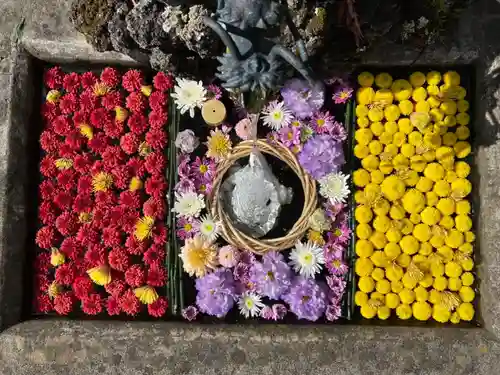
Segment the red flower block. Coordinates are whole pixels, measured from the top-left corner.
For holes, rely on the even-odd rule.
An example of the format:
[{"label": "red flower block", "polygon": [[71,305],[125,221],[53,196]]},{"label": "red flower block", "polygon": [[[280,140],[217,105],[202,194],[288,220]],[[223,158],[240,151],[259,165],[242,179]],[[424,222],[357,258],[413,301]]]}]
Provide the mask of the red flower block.
[{"label": "red flower block", "polygon": [[102,310],[102,303],[101,296],[98,294],[94,293],[89,295],[82,299],[81,307],[83,312],[88,315],[95,315],[99,314]]},{"label": "red flower block", "polygon": [[174,80],[172,76],[172,75],[164,73],[165,72],[158,72],[153,79],[153,84],[156,90],[165,91],[170,89],[174,87]]},{"label": "red flower block", "polygon": [[156,301],[151,304],[148,305],[148,311],[149,315],[150,315],[157,318],[161,317],[165,314],[168,307],[168,303],[166,299],[163,297],[159,297]]},{"label": "red flower block", "polygon": [[122,85],[127,91],[132,92],[139,90],[144,83],[144,78],[142,72],[138,70],[132,69],[130,70],[129,70],[123,75],[122,80]]},{"label": "red flower block", "polygon": [[125,312],[127,315],[134,316],[140,311],[140,303],[133,291],[134,290],[129,289],[120,297],[119,302],[121,310]]},{"label": "red flower block", "polygon": [[118,315],[121,313],[121,309],[119,301],[116,297],[112,296],[109,296],[106,301],[106,308],[108,315],[113,316]]},{"label": "red flower block", "polygon": [[143,285],[145,281],[145,275],[144,271],[141,266],[136,264],[136,265],[131,266],[125,273],[125,279],[126,283],[132,287],[139,287]]},{"label": "red flower block", "polygon": [[56,312],[60,315],[66,315],[70,313],[72,311],[74,302],[75,300],[73,294],[70,292],[63,292],[55,297],[54,300],[54,308]]}]

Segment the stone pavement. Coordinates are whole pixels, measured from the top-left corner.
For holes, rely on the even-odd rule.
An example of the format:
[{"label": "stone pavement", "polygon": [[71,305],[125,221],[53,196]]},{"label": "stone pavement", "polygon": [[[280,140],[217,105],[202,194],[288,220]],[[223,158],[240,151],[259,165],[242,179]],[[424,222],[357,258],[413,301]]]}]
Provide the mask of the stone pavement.
[{"label": "stone pavement", "polygon": [[[498,136],[500,121],[500,3],[496,0],[479,0],[463,15],[453,43],[425,51],[415,64],[473,64],[476,71],[476,100],[474,113],[476,170],[474,186],[478,220],[476,224],[480,254],[478,273],[480,280],[480,311],[484,327],[475,329],[373,326],[287,326],[263,325],[259,326],[191,325],[176,323],[142,323],[54,320],[32,320],[21,322],[23,264],[27,233],[26,189],[30,186],[28,151],[31,145],[30,113],[36,114],[37,108],[30,85],[34,73],[32,63],[34,57],[55,62],[79,61],[133,64],[130,59],[115,53],[96,54],[74,30],[67,19],[70,0],[1,0],[0,5],[0,88],[0,174],[0,325],[4,330],[0,335],[0,374],[83,374],[223,374],[406,374],[466,374],[491,375],[499,373],[500,341],[500,143]],[[419,51],[405,50],[388,45],[375,51],[365,62],[372,64],[396,65],[413,63]],[[10,36],[23,17],[25,21],[24,33],[17,41]]]}]

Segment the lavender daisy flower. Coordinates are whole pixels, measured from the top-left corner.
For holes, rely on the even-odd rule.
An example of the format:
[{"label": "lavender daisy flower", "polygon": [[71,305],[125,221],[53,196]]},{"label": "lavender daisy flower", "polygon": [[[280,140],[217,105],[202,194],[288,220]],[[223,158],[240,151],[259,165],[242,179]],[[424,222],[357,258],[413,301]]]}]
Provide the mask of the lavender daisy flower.
[{"label": "lavender daisy flower", "polygon": [[300,129],[296,127],[285,127],[281,128],[278,134],[281,142],[282,143],[286,146],[289,147],[300,144]]},{"label": "lavender daisy flower", "polygon": [[346,286],[346,281],[341,277],[335,275],[331,275],[326,277],[327,284],[333,294],[337,295],[341,295],[344,293]]},{"label": "lavender daisy flower", "polygon": [[325,315],[327,320],[330,321],[335,321],[339,319],[341,315],[341,308],[339,305],[335,304],[336,305],[328,305],[326,309]]},{"label": "lavender daisy flower", "polygon": [[330,133],[334,126],[334,117],[330,115],[328,111],[324,112],[317,112],[312,118],[310,124],[312,128],[319,134]]},{"label": "lavender daisy flower", "polygon": [[325,264],[330,273],[334,275],[341,276],[347,273],[348,271],[348,267],[341,257],[340,258],[336,252],[328,252],[325,254],[326,258],[326,262]]},{"label": "lavender daisy flower", "polygon": [[196,303],[201,312],[221,318],[227,314],[234,305],[236,294],[236,290],[232,273],[228,270],[224,269],[220,269],[196,280],[196,288],[198,292],[196,298]]},{"label": "lavender daisy flower", "polygon": [[198,309],[194,306],[189,306],[182,310],[181,314],[183,318],[189,321],[191,321],[195,320],[198,314]]},{"label": "lavender daisy flower", "polygon": [[277,132],[271,131],[266,136],[266,141],[270,144],[277,144],[279,140],[279,135]]},{"label": "lavender daisy flower", "polygon": [[190,178],[184,177],[186,178],[181,178],[177,184],[175,186],[175,191],[180,193],[193,192],[196,190],[195,184]]},{"label": "lavender daisy flower", "polygon": [[312,321],[316,321],[325,313],[327,300],[326,287],[322,282],[317,282],[313,279],[306,279],[298,276],[294,281],[288,293],[283,296],[282,298],[289,306],[290,311],[296,315],[300,319],[304,319]]},{"label": "lavender daisy flower", "polygon": [[345,162],[342,144],[333,140],[329,135],[323,134],[321,135],[317,135],[307,141],[299,155],[298,159],[301,165],[314,179],[318,180],[333,172],[338,172],[340,168]]},{"label": "lavender daisy flower", "polygon": [[349,87],[341,87],[333,94],[332,99],[334,100],[335,104],[342,104],[346,103],[352,96],[354,90]]},{"label": "lavender daisy flower", "polygon": [[331,128],[329,132],[330,136],[334,139],[339,142],[344,142],[347,138],[347,132],[345,128],[342,123],[336,122],[335,122]]},{"label": "lavender daisy flower", "polygon": [[260,317],[261,317],[267,320],[271,320],[275,319],[275,316],[273,311],[271,307],[269,306],[264,306],[260,312]]},{"label": "lavender daisy flower", "polygon": [[276,320],[281,320],[285,317],[287,313],[287,309],[285,305],[281,304],[274,304],[272,307],[274,313],[275,319]]},{"label": "lavender daisy flower", "polygon": [[199,194],[208,195],[211,193],[213,187],[211,182],[201,179],[196,179],[194,183],[196,190]]},{"label": "lavender daisy flower", "polygon": [[262,112],[262,118],[264,125],[268,126],[274,130],[278,130],[283,127],[287,127],[291,123],[292,119],[292,115],[290,111],[286,108],[283,102],[271,101]]},{"label": "lavender daisy flower", "polygon": [[276,252],[269,252],[262,257],[262,262],[254,262],[250,269],[250,282],[254,284],[257,292],[262,295],[274,299],[278,299],[287,291],[291,284],[291,279],[292,273],[290,268],[287,263],[285,263],[282,255]]},{"label": "lavender daisy flower", "polygon": [[214,99],[219,100],[221,97],[222,99],[222,91],[220,87],[214,84],[211,84],[207,86],[207,95],[208,99]]},{"label": "lavender daisy flower", "polygon": [[199,231],[199,227],[200,223],[197,219],[189,217],[182,217],[177,220],[177,236],[179,239],[184,240],[194,237]]},{"label": "lavender daisy flower", "polygon": [[193,173],[196,178],[201,179],[205,181],[212,181],[215,176],[216,170],[216,164],[214,160],[205,157],[201,158],[197,156],[195,160],[192,164],[191,168],[191,173]]},{"label": "lavender daisy flower", "polygon": [[347,244],[349,242],[351,234],[351,230],[347,224],[348,223],[342,222],[339,227],[335,228],[333,231],[328,233],[328,240],[334,242],[343,244]]},{"label": "lavender daisy flower", "polygon": [[313,87],[305,80],[293,79],[286,82],[281,92],[286,107],[290,109],[299,119],[304,119],[310,117],[324,105],[324,90],[322,85],[318,84]]}]

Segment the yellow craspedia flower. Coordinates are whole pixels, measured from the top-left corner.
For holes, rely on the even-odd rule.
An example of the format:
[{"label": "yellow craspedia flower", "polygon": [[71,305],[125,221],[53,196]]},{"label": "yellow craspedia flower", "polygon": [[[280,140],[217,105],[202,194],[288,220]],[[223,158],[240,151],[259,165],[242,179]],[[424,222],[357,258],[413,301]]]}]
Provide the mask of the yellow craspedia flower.
[{"label": "yellow craspedia flower", "polygon": [[[469,242],[467,242],[459,246],[458,250],[463,253],[467,255],[472,254],[473,250],[473,245]],[[473,233],[471,232],[466,232],[466,234],[469,233]],[[465,235],[466,239],[468,239]]]},{"label": "yellow craspedia flower", "polygon": [[432,121],[437,122],[443,121],[444,117],[444,115],[443,111],[437,108],[432,108],[429,112],[429,114],[431,118]]},{"label": "yellow craspedia flower", "polygon": [[400,101],[398,105],[401,113],[402,114],[406,116],[410,115],[413,111],[413,103],[409,100],[402,100],[404,101]]},{"label": "yellow craspedia flower", "polygon": [[109,189],[110,189],[113,183],[113,178],[111,174],[104,172],[100,172],[95,175],[94,175],[92,180],[93,190],[94,192],[101,191],[105,192]]},{"label": "yellow craspedia flower", "polygon": [[454,221],[452,217],[450,216],[443,216],[440,222],[439,223],[440,226],[448,230],[453,228],[454,226]]},{"label": "yellow craspedia flower", "polygon": [[435,182],[436,182],[443,179],[445,174],[445,170],[444,170],[443,166],[438,163],[429,163],[426,167],[424,171],[424,175],[431,180]]},{"label": "yellow craspedia flower", "polygon": [[442,301],[442,294],[441,292],[434,289],[431,289],[429,293],[429,297],[428,298],[429,302],[430,302],[435,305],[436,304],[440,304]]},{"label": "yellow craspedia flower", "polygon": [[[384,268],[388,266],[389,262],[389,261],[386,255],[383,251],[375,251],[371,257],[370,258],[375,266],[378,267],[382,267]],[[381,247],[383,248],[387,242],[385,240],[385,236],[383,237],[384,239],[382,240],[386,243]],[[375,232],[378,233],[380,232]]]},{"label": "yellow craspedia flower", "polygon": [[397,258],[401,253],[401,251],[400,247],[397,243],[393,242],[390,242],[385,246],[384,251],[384,252],[389,260],[393,260]]},{"label": "yellow craspedia flower", "polygon": [[393,144],[397,146],[397,147],[401,147],[406,141],[406,136],[404,133],[400,132],[396,132],[393,136]]},{"label": "yellow craspedia flower", "polygon": [[434,85],[438,86],[441,81],[441,77],[442,78],[440,73],[436,71],[432,71],[428,73],[426,79],[428,84],[430,85]]},{"label": "yellow craspedia flower", "polygon": [[379,73],[375,78],[375,83],[379,88],[386,89],[391,87],[393,80],[392,76],[390,74],[386,73]]},{"label": "yellow craspedia flower", "polygon": [[[358,224],[356,227],[356,234],[359,239],[363,239],[364,240],[368,239],[371,235],[372,233],[372,229],[370,225],[366,223],[362,223],[364,224]],[[359,241],[356,243],[356,247],[358,245]]]},{"label": "yellow craspedia flower", "polygon": [[422,222],[430,226],[436,225],[440,220],[441,218],[441,214],[439,210],[433,207],[427,207],[420,213]]},{"label": "yellow craspedia flower", "polygon": [[102,286],[104,286],[110,283],[112,279],[111,273],[109,267],[105,265],[100,265],[102,266],[95,267],[88,270],[87,269],[87,273],[92,281],[96,284]]},{"label": "yellow craspedia flower", "polygon": [[432,310],[430,305],[426,302],[417,302],[413,303],[412,308],[413,316],[418,320],[423,321],[428,321],[432,314]]},{"label": "yellow craspedia flower", "polygon": [[387,230],[386,235],[387,240],[397,246],[397,242],[398,244],[402,237],[402,234],[400,230],[394,227],[392,227]]},{"label": "yellow craspedia flower", "polygon": [[434,304],[433,306],[432,315],[433,319],[440,323],[445,323],[449,321],[451,314],[450,310],[445,305],[441,304]]},{"label": "yellow craspedia flower", "polygon": [[399,132],[409,135],[413,130],[413,125],[409,119],[407,118],[400,118],[398,122],[398,128]]},{"label": "yellow craspedia flower", "polygon": [[423,135],[418,131],[412,131],[408,136],[408,143],[409,143],[415,146],[419,146],[423,141]]},{"label": "yellow craspedia flower", "polygon": [[464,234],[465,240],[467,243],[471,243],[475,241],[475,235],[474,233],[469,231]]},{"label": "yellow craspedia flower", "polygon": [[384,119],[384,110],[381,109],[377,107],[374,107],[370,109],[368,115],[369,120],[373,122],[378,122]]},{"label": "yellow craspedia flower", "polygon": [[470,117],[467,113],[463,112],[462,112],[457,115],[456,116],[457,123],[463,126],[464,126],[468,125],[470,121]]},{"label": "yellow craspedia flower", "polygon": [[393,103],[394,99],[393,93],[389,90],[385,89],[380,89],[382,90],[377,90],[375,93],[374,99],[374,103],[381,104],[382,106],[389,105]]},{"label": "yellow craspedia flower", "polygon": [[370,183],[371,179],[370,173],[364,169],[359,169],[353,172],[353,181],[355,185],[359,187],[363,187]]},{"label": "yellow craspedia flower", "polygon": [[384,109],[384,114],[387,121],[395,121],[400,117],[401,113],[399,107],[393,104],[388,106]]},{"label": "yellow craspedia flower", "polygon": [[470,303],[462,303],[458,308],[457,312],[461,320],[467,321],[471,321],[473,319],[475,312],[473,305]]},{"label": "yellow craspedia flower", "polygon": [[398,295],[394,293],[387,293],[385,297],[385,303],[388,308],[393,309],[397,308],[400,302],[400,299]]},{"label": "yellow craspedia flower", "polygon": [[451,100],[445,100],[439,107],[442,112],[446,115],[455,115],[457,112],[457,105],[455,101]]},{"label": "yellow craspedia flower", "polygon": [[367,303],[361,306],[360,312],[362,316],[366,319],[371,319],[375,317],[377,313],[377,307],[374,306],[373,307],[369,300]]},{"label": "yellow craspedia flower", "polygon": [[443,291],[447,288],[448,282],[446,277],[442,276],[439,276],[435,277],[433,285],[434,289],[439,291]]},{"label": "yellow craspedia flower", "polygon": [[[381,160],[380,164],[379,165],[379,169],[383,174],[388,175],[392,173],[393,169],[393,165],[391,160]],[[381,158],[385,157],[388,155],[385,152],[381,154]]]},{"label": "yellow craspedia flower", "polygon": [[365,239],[361,239],[357,241],[356,240],[355,250],[358,257],[362,258],[366,258],[370,257],[373,253],[374,250],[373,245],[371,242]]},{"label": "yellow craspedia flower", "polygon": [[54,246],[51,250],[50,262],[52,266],[57,267],[65,263],[65,255],[56,248]]},{"label": "yellow craspedia flower", "polygon": [[403,208],[409,213],[418,213],[422,211],[425,207],[425,197],[421,192],[416,189],[411,189],[405,193],[402,200]]},{"label": "yellow craspedia flower", "polygon": [[384,174],[379,170],[375,170],[370,172],[371,177],[371,181],[376,184],[381,184],[385,178]]},{"label": "yellow craspedia flower", "polygon": [[470,131],[468,127],[464,126],[460,126],[455,129],[456,138],[463,141],[468,139],[470,136]]},{"label": "yellow craspedia flower", "polygon": [[415,292],[412,290],[405,288],[399,294],[399,296],[401,303],[409,305],[414,302],[415,298]]},{"label": "yellow craspedia flower", "polygon": [[358,159],[362,159],[370,154],[370,150],[368,146],[366,145],[357,144],[354,148],[354,154]]},{"label": "yellow craspedia flower", "polygon": [[433,250],[432,246],[429,242],[425,242],[421,244],[419,252],[420,255],[427,256],[431,254]]},{"label": "yellow craspedia flower", "polygon": [[48,103],[55,104],[58,102],[62,94],[57,90],[51,90],[47,93],[46,98],[46,100]]},{"label": "yellow craspedia flower", "polygon": [[429,94],[434,96],[429,97],[427,100],[427,102],[431,108],[437,108],[440,106],[441,102],[441,100],[434,95],[439,95],[439,88],[436,86],[429,86],[427,89]]},{"label": "yellow craspedia flower", "polygon": [[470,272],[466,272],[461,275],[462,286],[471,286],[474,282],[474,277],[472,273]]},{"label": "yellow craspedia flower", "polygon": [[[393,293],[397,293],[399,294],[404,288],[404,287],[401,281],[399,280],[391,280],[391,289]],[[402,278],[402,274],[401,272],[401,276]]]},{"label": "yellow craspedia flower", "polygon": [[143,188],[143,182],[137,177],[132,177],[132,178],[129,185],[129,190],[132,191],[137,191]]},{"label": "yellow craspedia flower", "polygon": [[423,87],[418,87],[413,90],[412,97],[415,102],[422,102],[426,100],[427,96],[427,90]]},{"label": "yellow craspedia flower", "polygon": [[359,74],[357,79],[359,84],[364,87],[369,87],[373,85],[375,79],[372,73],[366,71]]},{"label": "yellow craspedia flower", "polygon": [[357,119],[357,123],[360,128],[364,128],[369,126],[370,122],[368,118],[366,117],[358,117]]},{"label": "yellow craspedia flower", "polygon": [[412,316],[412,309],[410,305],[406,304],[400,304],[396,309],[396,313],[399,319],[403,320],[407,320],[411,318]]},{"label": "yellow craspedia flower", "polygon": [[464,158],[468,156],[471,152],[471,146],[469,142],[463,141],[458,141],[454,146],[455,153],[457,158]]},{"label": "yellow craspedia flower", "polygon": [[362,159],[361,163],[364,169],[368,171],[370,171],[377,170],[380,162],[378,157],[374,155],[371,154],[369,155],[363,159]]},{"label": "yellow craspedia flower", "polygon": [[386,215],[389,213],[391,206],[389,202],[385,199],[384,198],[380,198],[377,202],[373,208],[373,212],[374,211],[376,215]]},{"label": "yellow craspedia flower", "polygon": [[457,103],[457,108],[459,112],[467,112],[469,110],[470,106],[469,102],[465,100],[459,100]]},{"label": "yellow craspedia flower", "polygon": [[359,103],[356,107],[355,114],[356,112],[356,117],[361,118],[367,117],[368,115],[369,109],[366,105],[360,104]]},{"label": "yellow craspedia flower", "polygon": [[421,72],[417,72],[419,71],[412,73],[409,78],[411,85],[416,88],[423,86],[425,84],[426,80],[426,75]]},{"label": "yellow craspedia flower", "polygon": [[60,170],[66,170],[72,168],[73,164],[73,162],[71,159],[65,158],[58,158],[60,159],[56,159],[54,163],[56,168]]},{"label": "yellow craspedia flower", "polygon": [[443,128],[446,127],[451,128],[449,127],[454,127],[456,124],[457,123],[456,118],[454,115],[446,115],[443,121]]},{"label": "yellow craspedia flower", "polygon": [[401,288],[395,288],[395,283],[393,286],[392,282],[396,282],[402,279],[404,272],[400,266],[396,264],[392,263],[391,264],[390,266],[386,268],[385,274],[387,279],[391,281],[391,290],[396,293],[399,293],[403,288],[402,282],[401,284]]},{"label": "yellow craspedia flower", "polygon": [[377,281],[376,286],[377,293],[378,292],[384,295],[389,293],[391,290],[391,285],[389,281],[385,279],[384,279]]},{"label": "yellow craspedia flower", "polygon": [[450,195],[451,189],[450,184],[444,180],[440,180],[435,183],[433,190],[436,194],[437,196],[442,197],[446,197]]},{"label": "yellow craspedia flower", "polygon": [[83,123],[78,126],[80,131],[80,134],[86,138],[90,140],[93,139],[93,129],[90,125]]},{"label": "yellow craspedia flower", "polygon": [[445,244],[451,248],[456,249],[460,247],[464,242],[464,238],[463,233],[455,229],[451,229],[445,239]]},{"label": "yellow craspedia flower", "polygon": [[421,220],[420,215],[416,213],[412,213],[410,216],[410,220],[413,224],[417,224],[421,222]]},{"label": "yellow craspedia flower", "polygon": [[356,98],[358,103],[364,105],[368,105],[373,103],[374,101],[375,96],[375,92],[373,88],[371,87],[361,87],[357,92]]},{"label": "yellow craspedia flower", "polygon": [[455,71],[447,71],[443,76],[443,80],[446,85],[453,86],[459,86],[460,84],[460,75]]},{"label": "yellow craspedia flower", "polygon": [[367,304],[369,299],[367,294],[361,291],[356,291],[355,296],[355,304],[358,306],[362,306]]},{"label": "yellow craspedia flower", "polygon": [[451,261],[452,262],[448,262],[445,266],[445,273],[448,277],[453,278],[459,278],[462,273],[462,267],[457,262]]},{"label": "yellow craspedia flower", "polygon": [[452,147],[457,142],[457,138],[456,134],[451,132],[448,132],[444,134],[442,138],[442,143],[446,146]]},{"label": "yellow craspedia flower", "polygon": [[355,218],[358,223],[368,223],[372,220],[373,216],[372,210],[368,207],[363,205],[361,205],[355,208]]},{"label": "yellow craspedia flower", "polygon": [[377,312],[377,317],[381,320],[386,320],[390,317],[391,311],[390,313],[390,308],[387,306],[379,306]]},{"label": "yellow craspedia flower", "polygon": [[412,255],[418,253],[420,246],[419,242],[418,241],[414,236],[410,235],[405,235],[401,240],[399,244],[404,254]]},{"label": "yellow craspedia flower", "polygon": [[373,138],[373,134],[370,129],[364,128],[355,131],[355,138],[358,143],[363,145],[367,145],[371,142]]},{"label": "yellow craspedia flower", "polygon": [[379,122],[374,122],[370,125],[370,129],[374,135],[378,137],[379,136],[385,131],[384,125],[381,122],[377,121]]},{"label": "yellow craspedia flower", "polygon": [[379,281],[384,279],[385,277],[385,273],[383,269],[381,268],[376,268],[372,271],[371,276],[374,280],[378,282]]},{"label": "yellow craspedia flower", "polygon": [[370,293],[374,290],[375,286],[375,283],[373,279],[369,276],[361,276],[358,282],[358,288],[362,291],[366,293]]},{"label": "yellow craspedia flower", "polygon": [[387,199],[391,201],[395,201],[403,197],[406,189],[404,182],[396,176],[389,176],[381,183],[382,192]]},{"label": "yellow craspedia flower", "polygon": [[415,104],[415,112],[422,113],[429,113],[431,108],[429,103],[426,101],[420,101]]},{"label": "yellow craspedia flower", "polygon": [[451,186],[452,192],[452,196],[457,199],[465,198],[466,196],[470,194],[472,189],[472,185],[471,182],[466,179],[462,178],[457,178],[456,180],[452,182]]},{"label": "yellow craspedia flower", "polygon": [[396,80],[395,80],[391,86],[391,89],[394,94],[394,96],[396,100],[401,101],[409,99],[411,96],[413,89],[411,85],[407,80],[400,79]]},{"label": "yellow craspedia flower", "polygon": [[393,138],[392,134],[386,131],[384,131],[379,137],[379,141],[384,144],[387,145],[391,143]]},{"label": "yellow craspedia flower", "polygon": [[159,297],[156,291],[153,287],[149,286],[142,286],[144,287],[135,288],[133,291],[135,295],[139,300],[141,303],[149,305],[150,304],[154,303],[158,298]]},{"label": "yellow craspedia flower", "polygon": [[415,155],[410,158],[410,165],[411,169],[417,172],[423,172],[425,169],[427,165],[427,162],[423,156],[419,155]]},{"label": "yellow craspedia flower", "polygon": [[444,246],[444,239],[442,235],[440,234],[434,233],[436,234],[433,234],[430,240],[430,244],[435,248],[440,248]]},{"label": "yellow craspedia flower", "polygon": [[415,297],[418,302],[423,302],[427,301],[428,297],[428,292],[425,287],[419,286],[415,288]]},{"label": "yellow craspedia flower", "polygon": [[448,281],[448,289],[451,291],[459,291],[462,286],[462,283],[460,278],[450,278]]},{"label": "yellow craspedia flower", "polygon": [[474,267],[474,262],[472,259],[472,258],[465,256],[464,258],[460,260],[460,264],[463,270],[466,271],[472,271],[472,270]]},{"label": "yellow craspedia flower", "polygon": [[447,169],[445,178],[447,182],[451,184],[452,183],[458,179],[458,178],[457,174],[453,171],[448,170]]},{"label": "yellow craspedia flower", "polygon": [[373,228],[377,231],[384,233],[390,228],[392,223],[390,219],[386,216],[378,216],[374,219],[373,224]]},{"label": "yellow craspedia flower", "polygon": [[401,220],[404,218],[405,218],[406,213],[404,209],[400,204],[396,203],[392,205],[389,212],[390,217],[395,220]]},{"label": "yellow craspedia flower", "polygon": [[469,215],[457,215],[455,218],[455,223],[457,230],[461,232],[465,232],[469,231],[472,227],[472,221]]},{"label": "yellow craspedia flower", "polygon": [[421,242],[428,242],[431,237],[431,230],[429,226],[426,224],[420,223],[415,226],[415,227],[413,231],[413,236],[418,240]]},{"label": "yellow craspedia flower", "polygon": [[405,173],[409,165],[409,159],[403,155],[401,154],[397,154],[393,159],[393,165],[395,169],[404,171],[401,171],[401,175],[398,171],[398,177],[399,177],[403,180],[406,178]]}]

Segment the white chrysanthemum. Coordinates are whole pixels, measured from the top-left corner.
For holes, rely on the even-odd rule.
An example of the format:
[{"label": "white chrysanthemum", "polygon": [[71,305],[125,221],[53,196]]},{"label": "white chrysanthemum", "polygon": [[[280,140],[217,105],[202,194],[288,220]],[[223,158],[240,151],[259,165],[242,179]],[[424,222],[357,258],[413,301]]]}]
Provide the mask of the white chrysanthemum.
[{"label": "white chrysanthemum", "polygon": [[188,191],[183,193],[175,193],[176,199],[172,212],[177,213],[177,217],[199,217],[201,210],[205,208],[205,204],[203,195]]},{"label": "white chrysanthemum", "polygon": [[331,227],[331,222],[326,215],[324,210],[320,208],[317,208],[309,218],[309,227],[315,231],[322,232],[329,230]]},{"label": "white chrysanthemum", "polygon": [[320,186],[319,193],[324,197],[328,199],[333,203],[345,203],[345,201],[348,197],[350,193],[347,181],[350,177],[345,175],[341,172],[338,173],[332,173],[319,180]]},{"label": "white chrysanthemum", "polygon": [[177,84],[174,89],[174,91],[171,95],[175,102],[181,114],[183,114],[188,111],[189,111],[191,117],[194,117],[195,113],[194,111],[196,108],[200,108],[205,101],[207,92],[203,85],[201,81],[197,82],[192,80],[188,80],[183,78],[177,78]]},{"label": "white chrysanthemum", "polygon": [[283,127],[290,125],[293,119],[292,114],[289,110],[284,107],[284,102],[273,101],[268,105],[262,113],[264,117],[262,117],[264,124],[270,127],[275,130],[279,130]]},{"label": "white chrysanthemum", "polygon": [[293,267],[294,271],[307,278],[313,278],[315,274],[321,272],[322,266],[325,262],[323,251],[323,249],[316,244],[311,242],[305,244],[299,241],[298,242],[290,254],[290,265]]},{"label": "white chrysanthemum", "polygon": [[238,306],[241,314],[247,318],[251,317],[255,317],[259,316],[261,310],[265,305],[261,301],[261,297],[253,292],[248,292],[243,293],[238,301]]},{"label": "white chrysanthemum", "polygon": [[220,222],[215,221],[212,217],[211,215],[205,215],[205,216],[201,218],[200,228],[200,232],[204,238],[210,242],[214,242],[218,237],[220,233],[220,229],[221,227]]}]

